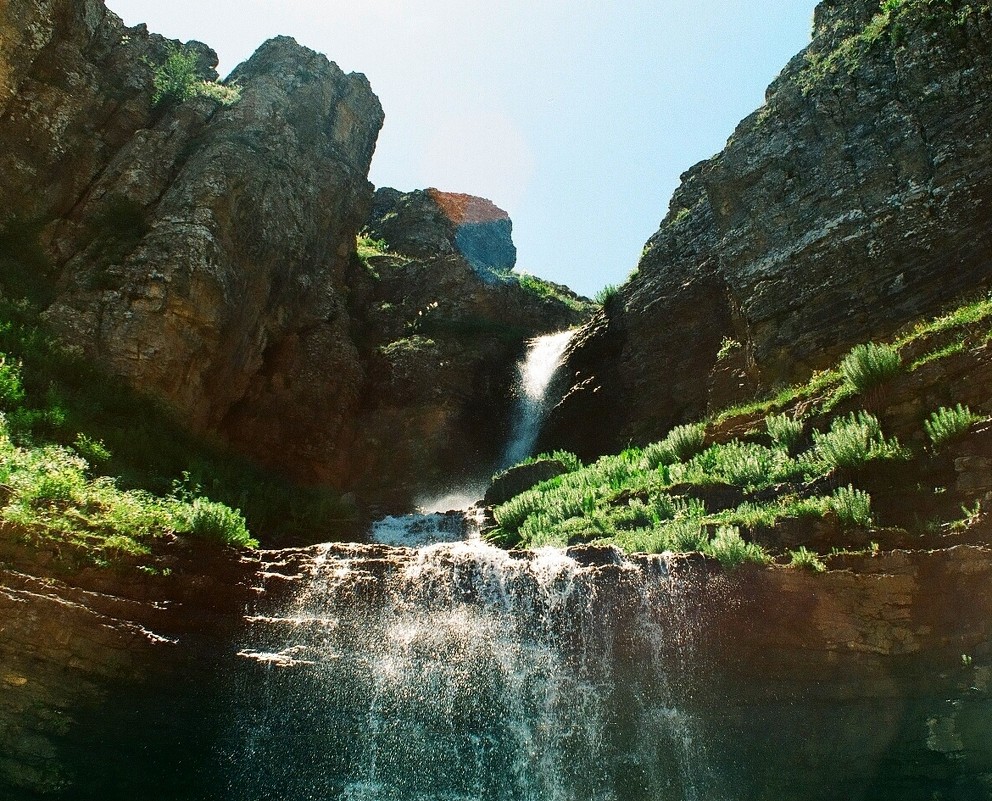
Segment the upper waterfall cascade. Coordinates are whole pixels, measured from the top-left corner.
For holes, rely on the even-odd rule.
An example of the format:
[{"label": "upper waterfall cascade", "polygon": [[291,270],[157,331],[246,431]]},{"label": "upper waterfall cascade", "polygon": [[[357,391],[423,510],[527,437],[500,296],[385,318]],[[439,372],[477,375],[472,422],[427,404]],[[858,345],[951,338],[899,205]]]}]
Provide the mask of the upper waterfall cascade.
[{"label": "upper waterfall cascade", "polygon": [[[574,331],[569,330],[538,337],[530,341],[524,354],[517,366],[517,376],[514,386],[515,402],[509,435],[500,464],[501,468],[509,467],[531,454],[553,401],[554,377],[560,367]],[[478,537],[480,520],[473,507],[485,489],[477,487],[463,487],[442,497],[423,501],[417,514],[386,517],[373,523],[370,532],[371,541],[387,545],[415,547]]]}]

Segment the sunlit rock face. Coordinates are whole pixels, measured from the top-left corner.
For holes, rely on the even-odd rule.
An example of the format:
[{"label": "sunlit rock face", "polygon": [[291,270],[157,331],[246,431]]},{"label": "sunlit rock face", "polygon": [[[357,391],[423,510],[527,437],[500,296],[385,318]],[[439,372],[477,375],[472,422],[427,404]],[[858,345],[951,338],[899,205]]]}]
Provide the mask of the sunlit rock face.
[{"label": "sunlit rock face", "polygon": [[394,251],[416,257],[428,257],[441,253],[459,254],[484,281],[491,282],[503,280],[516,263],[516,249],[512,241],[512,223],[508,214],[489,200],[471,195],[441,191],[433,188],[405,193],[383,187],[376,192],[369,228],[372,235],[384,239]]},{"label": "sunlit rock face", "polygon": [[[907,2],[887,17],[875,2],[824,2],[817,8],[812,45],[790,62],[768,90],[766,104],[740,124],[720,154],[687,170],[658,232],[650,239],[636,275],[579,338],[572,358],[573,390],[557,418],[556,441],[590,451],[662,436],[668,427],[822,368],[850,347],[937,311],[962,293],[989,285],[991,157],[986,134],[992,124],[992,19],[987,5],[976,3],[934,4]],[[716,359],[726,339],[740,344],[725,360]]]},{"label": "sunlit rock face", "polygon": [[[38,239],[50,263],[37,277],[47,322],[69,344],[141,389],[165,401],[194,432],[219,437],[250,458],[302,481],[358,492],[366,501],[401,507],[422,492],[496,460],[514,363],[528,337],[576,324],[583,316],[567,305],[528,293],[513,280],[495,281],[495,271],[508,271],[515,261],[508,216],[489,202],[462,194],[422,193],[437,220],[417,217],[404,228],[414,254],[372,267],[355,257],[355,236],[369,221],[373,190],[366,175],[384,114],[367,81],[284,36],[267,42],[229,77],[241,96],[230,105],[203,96],[154,104],[153,73],[180,44],[124,24],[100,2],[53,2],[19,2],[0,21],[0,136],[6,144],[0,156],[0,227]],[[185,46],[197,55],[198,78],[215,79],[216,54],[195,41]]]}]

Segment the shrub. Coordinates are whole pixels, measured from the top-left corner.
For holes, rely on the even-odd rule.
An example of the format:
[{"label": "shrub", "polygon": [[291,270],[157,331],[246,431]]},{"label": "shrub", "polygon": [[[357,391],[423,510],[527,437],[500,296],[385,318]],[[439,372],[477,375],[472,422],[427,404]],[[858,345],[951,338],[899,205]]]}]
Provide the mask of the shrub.
[{"label": "shrub", "polygon": [[803,434],[804,422],[802,418],[794,418],[784,414],[769,414],[765,419],[766,430],[773,444],[788,451],[794,448]]},{"label": "shrub", "polygon": [[862,411],[834,419],[828,433],[813,431],[814,448],[800,456],[800,460],[809,475],[824,474],[838,468],[854,468],[872,459],[899,458],[905,455],[896,439],[884,440],[877,417]]},{"label": "shrub", "polygon": [[754,443],[743,443],[737,440],[726,443],[715,444],[687,462],[673,465],[669,469],[669,477],[672,482],[704,485],[722,483],[750,489],[761,489],[796,476],[801,472],[800,466],[782,448],[770,448]]},{"label": "shrub", "polygon": [[839,520],[843,525],[867,528],[872,524],[871,501],[869,493],[856,489],[850,484],[845,487],[839,487],[828,500],[829,508],[835,512]]},{"label": "shrub", "polygon": [[25,393],[21,377],[21,364],[9,362],[4,354],[0,354],[0,409],[9,411],[17,407],[24,399]]},{"label": "shrub", "polygon": [[111,454],[102,440],[94,440],[84,434],[78,433],[72,446],[78,454],[90,463],[106,462],[111,458]]},{"label": "shrub", "polygon": [[892,345],[873,343],[866,343],[854,347],[848,355],[841,361],[840,369],[845,382],[853,389],[859,392],[863,392],[876,388],[890,379],[900,371],[902,365],[899,353]]},{"label": "shrub", "polygon": [[162,64],[153,68],[153,84],[154,90],[152,100],[155,106],[169,102],[181,103],[197,94],[197,90],[202,81],[198,73],[198,56],[193,50],[169,44],[166,47],[166,59]]},{"label": "shrub", "polygon": [[805,546],[801,546],[798,550],[789,550],[788,555],[790,558],[790,566],[793,567],[810,570],[814,572],[822,572],[826,570],[826,565],[815,552],[808,550]]},{"label": "shrub", "polygon": [[743,347],[741,343],[738,340],[725,336],[721,339],[721,344],[716,357],[718,362],[726,360],[734,353]]},{"label": "shrub", "polygon": [[643,455],[644,463],[648,469],[654,469],[662,465],[670,465],[687,459],[698,453],[703,447],[705,440],[705,424],[700,423],[677,426],[670,430],[665,439],[660,442],[650,445],[644,449]]},{"label": "shrub", "polygon": [[594,296],[594,300],[599,306],[604,307],[610,303],[610,301],[618,295],[619,291],[618,287],[615,285],[609,284],[600,289]]},{"label": "shrub", "polygon": [[258,543],[250,537],[244,518],[239,510],[232,509],[224,504],[197,497],[190,505],[186,525],[190,534],[201,539],[242,547],[255,547]]},{"label": "shrub", "polygon": [[241,94],[240,87],[203,80],[199,73],[199,56],[191,49],[171,44],[166,44],[166,60],[161,64],[153,67],[153,105],[157,106],[166,103],[180,103],[195,96],[206,96],[227,106],[239,101]]},{"label": "shrub", "polygon": [[758,544],[746,542],[742,537],[738,528],[731,526],[720,526],[713,537],[704,548],[704,553],[715,558],[726,568],[735,567],[745,562],[765,563],[769,562],[769,556]]},{"label": "shrub", "polygon": [[371,257],[382,255],[388,253],[388,246],[384,238],[375,239],[368,230],[364,229],[357,235],[356,242],[356,250],[358,257],[364,261]]},{"label": "shrub", "polygon": [[933,412],[924,423],[925,430],[935,449],[939,448],[964,435],[973,424],[983,418],[978,415],[973,414],[969,408],[958,403],[954,408],[942,407]]}]

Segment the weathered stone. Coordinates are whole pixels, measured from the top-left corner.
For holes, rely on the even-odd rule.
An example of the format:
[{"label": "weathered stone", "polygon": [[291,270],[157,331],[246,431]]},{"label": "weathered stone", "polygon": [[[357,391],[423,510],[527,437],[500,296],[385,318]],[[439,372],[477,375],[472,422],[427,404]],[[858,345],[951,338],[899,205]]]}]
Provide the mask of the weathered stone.
[{"label": "weathered stone", "polygon": [[[891,333],[903,324],[936,312],[961,294],[989,284],[992,229],[989,218],[992,165],[985,133],[992,125],[992,13],[985,4],[904,3],[886,19],[875,2],[847,0],[819,5],[812,45],[792,60],[768,91],[765,105],[741,123],[721,153],[687,171],[659,231],[650,240],[637,273],[598,319],[578,337],[570,361],[574,387],[554,417],[548,443],[584,454],[662,436],[671,425],[704,415],[712,393],[721,406],[825,367],[854,344]],[[716,358],[726,337],[741,344],[740,395],[734,398],[728,381],[710,376],[723,369]]]},{"label": "weathered stone", "polygon": [[[405,235],[421,243],[415,263],[406,257],[368,268],[355,258],[355,235],[367,222],[373,192],[366,175],[383,114],[367,82],[284,36],[267,42],[229,77],[241,96],[229,106],[204,96],[153,106],[153,71],[178,44],[124,24],[98,1],[19,2],[0,22],[0,138],[0,225],[19,232],[27,221],[42,227],[41,240],[51,261],[52,296],[44,317],[63,340],[144,391],[164,400],[194,432],[223,438],[253,460],[306,482],[362,491],[360,500],[406,505],[418,492],[450,481],[470,464],[494,460],[504,409],[492,400],[506,398],[514,360],[528,337],[576,324],[582,315],[565,305],[524,291],[514,282],[490,284],[494,271],[513,267],[509,218],[487,200],[433,191],[419,193],[439,220],[409,219]],[[204,45],[192,41],[204,80],[216,78],[216,56]]]},{"label": "weathered stone", "polygon": [[486,199],[465,194],[444,192],[433,188],[404,193],[388,188],[378,189],[374,198],[368,228],[373,237],[384,239],[392,251],[420,258],[427,258],[437,255],[460,254],[480,277],[489,282],[504,280],[516,262],[516,249],[512,241],[512,224],[508,214]]}]

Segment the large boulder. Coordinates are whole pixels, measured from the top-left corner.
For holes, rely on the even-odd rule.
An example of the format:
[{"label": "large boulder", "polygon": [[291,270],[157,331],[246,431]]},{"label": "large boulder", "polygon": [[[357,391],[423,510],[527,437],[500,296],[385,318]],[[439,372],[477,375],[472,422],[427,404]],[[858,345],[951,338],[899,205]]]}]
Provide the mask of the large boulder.
[{"label": "large boulder", "polygon": [[512,241],[512,223],[508,214],[487,199],[460,193],[443,192],[433,188],[404,193],[386,187],[377,191],[373,200],[373,211],[368,228],[372,236],[384,239],[391,250],[416,257],[429,257],[436,254],[459,254],[485,280],[491,282],[505,279],[516,263],[516,249]]}]

